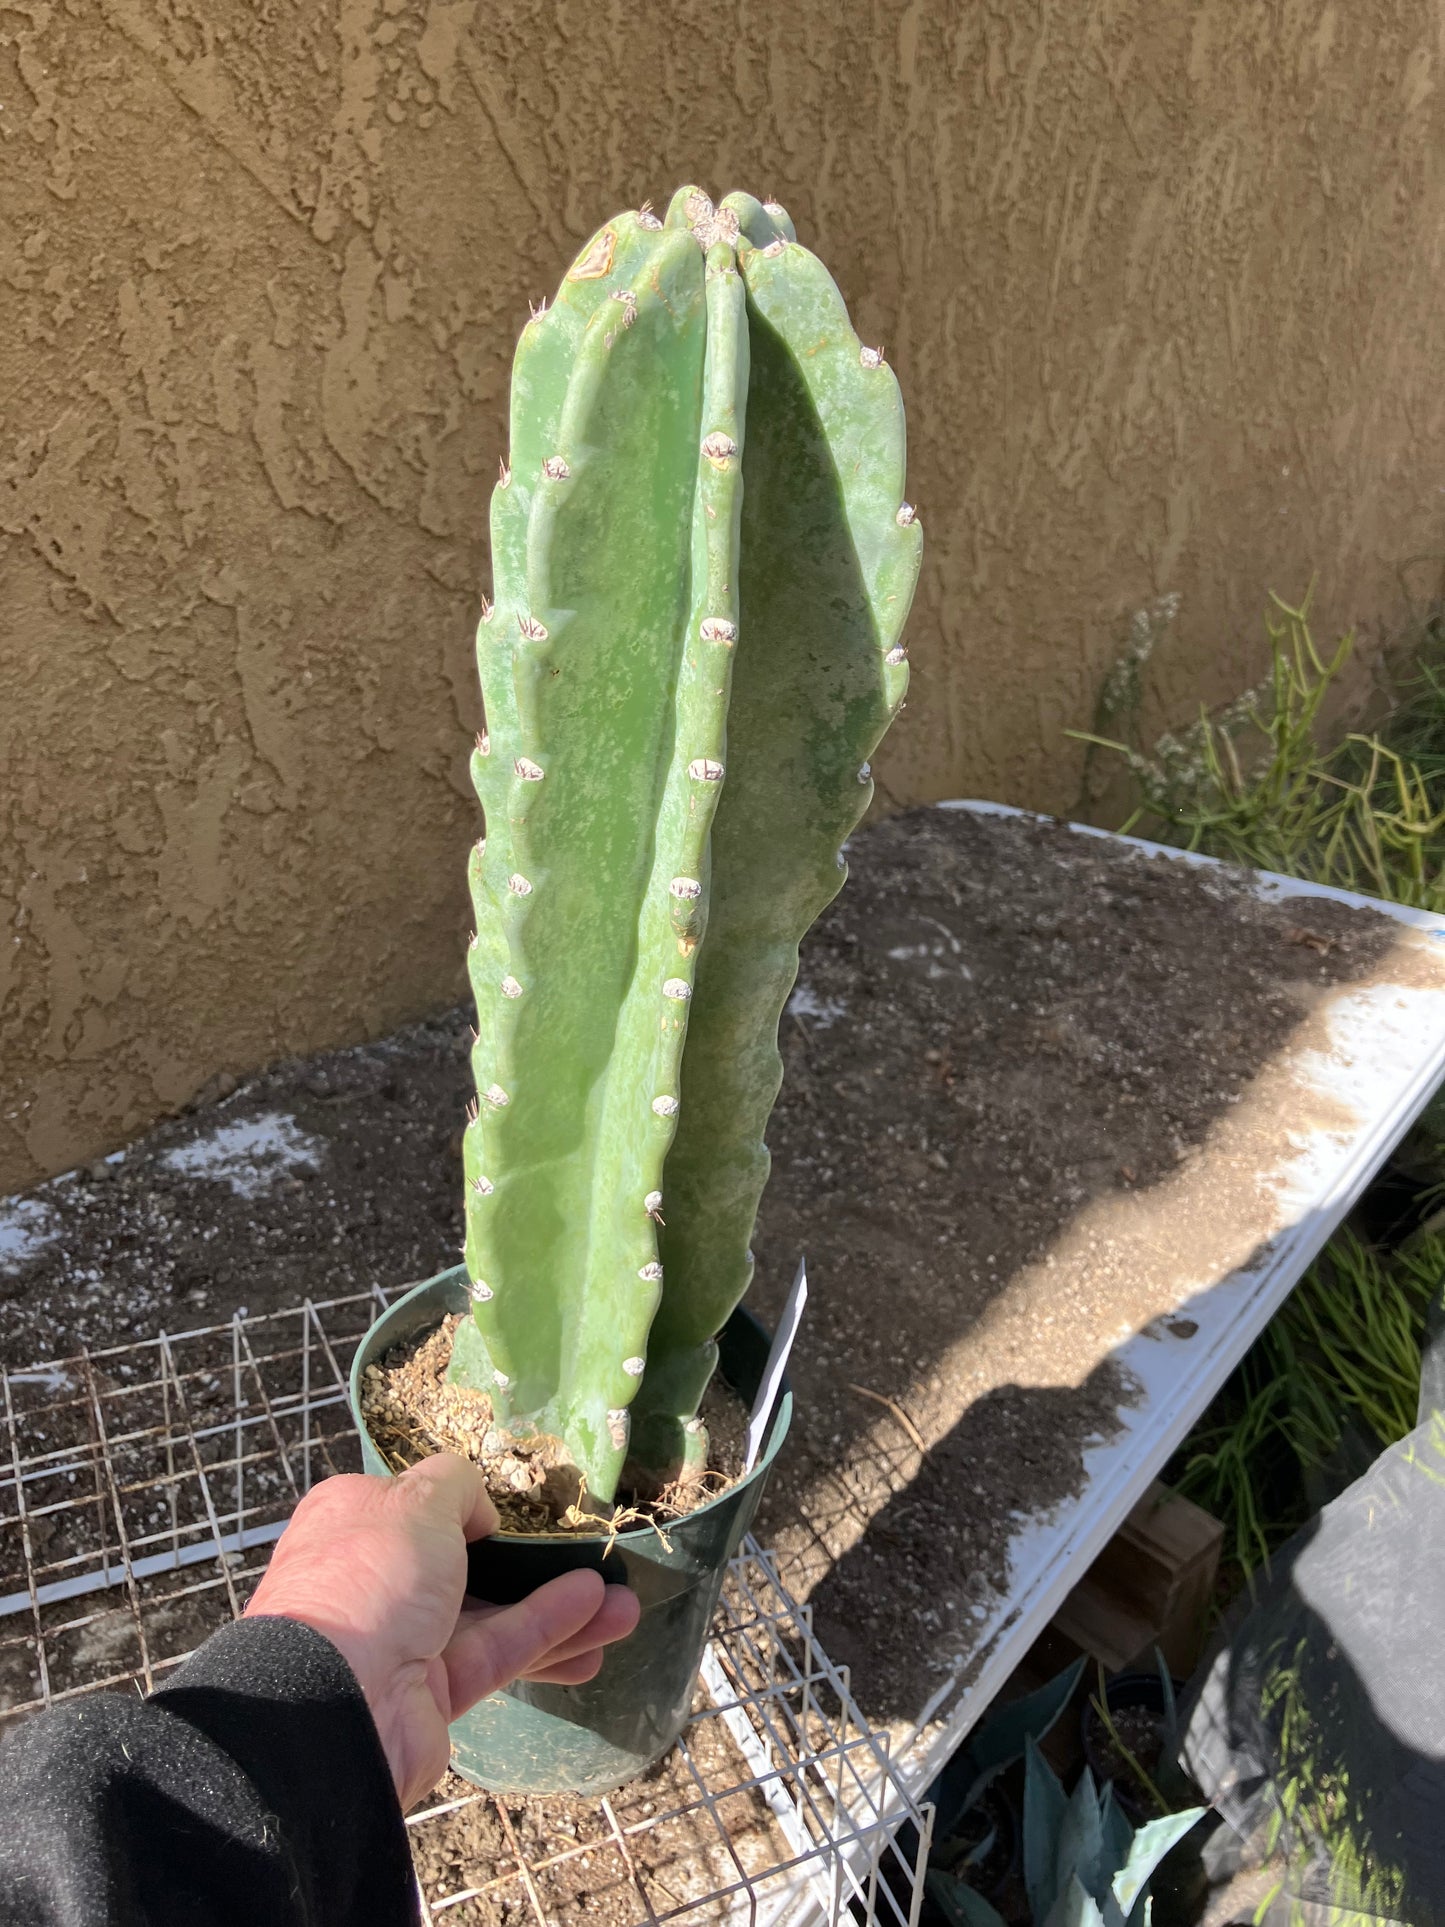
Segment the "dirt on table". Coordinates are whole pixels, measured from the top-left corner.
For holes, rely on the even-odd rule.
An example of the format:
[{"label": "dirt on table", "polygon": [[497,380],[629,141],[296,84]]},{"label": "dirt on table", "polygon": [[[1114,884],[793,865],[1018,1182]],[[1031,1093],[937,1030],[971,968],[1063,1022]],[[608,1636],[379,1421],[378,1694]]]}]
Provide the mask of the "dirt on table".
[{"label": "dirt on table", "polygon": [[469,1080],[467,1013],[461,1009],[369,1045],[282,1063],[244,1082],[219,1078],[212,1099],[162,1125],[124,1150],[42,1184],[20,1198],[0,1201],[0,1356],[11,1366],[218,1322],[241,1306],[254,1314],[424,1278],[458,1262],[463,1232],[460,1150]]},{"label": "dirt on table", "polygon": [[[718,1718],[706,1718],[688,1728],[687,1749],[693,1764],[711,1789],[736,1788],[706,1808],[687,1762],[677,1749],[608,1799],[616,1829],[599,1803],[563,1795],[537,1798],[479,1796],[461,1777],[450,1773],[428,1804],[444,1810],[412,1824],[411,1841],[418,1880],[431,1904],[448,1903],[443,1918],[485,1927],[535,1927],[536,1918],[518,1864],[525,1861],[548,1922],[557,1927],[636,1927],[739,1886],[741,1869],[767,1894],[769,1870],[784,1866],[796,1856]],[[734,1890],[732,1898],[686,1916],[699,1922],[748,1921],[748,1899]]]},{"label": "dirt on table", "polygon": [[1381,915],[1322,900],[1261,901],[1246,875],[1145,854],[1044,821],[931,809],[896,816],[853,840],[849,884],[809,938],[783,1030],[784,1092],[769,1135],[775,1161],[756,1236],[759,1314],[775,1312],[799,1252],[806,1251],[814,1290],[793,1371],[798,1415],[757,1527],[813,1610],[824,1648],[853,1667],[855,1688],[870,1718],[912,1723],[1008,1588],[1010,1547],[1023,1522],[1044,1520],[1081,1491],[1086,1447],[1115,1433],[1132,1390],[1110,1357],[1122,1337],[1154,1324],[1186,1340],[1193,1322],[1171,1316],[1195,1278],[1217,1277],[1250,1258],[1280,1227],[1280,1200],[1262,1175],[1284,1162],[1290,1133],[1321,1121],[1284,1059],[1324,1040],[1321,1006],[1337,990],[1417,968],[1397,955],[1398,926]]},{"label": "dirt on table", "polygon": [[[1275,1233],[1280,1203],[1258,1174],[1280,1164],[1290,1131],[1318,1122],[1286,1062],[1323,1039],[1322,1005],[1343,986],[1400,979],[1396,924],[1322,900],[1259,901],[1243,879],[1082,837],[1052,823],[922,809],[870,828],[852,840],[849,885],[809,938],[781,1037],[787,1076],[770,1131],[774,1170],[757,1229],[756,1310],[771,1318],[804,1251],[814,1289],[792,1367],[798,1414],[756,1530],[781,1552],[787,1583],[812,1604],[824,1649],[851,1666],[862,1709],[874,1720],[912,1720],[1007,1586],[1011,1544],[1023,1521],[1044,1518],[1080,1491],[1088,1443],[1113,1433],[1130,1392],[1110,1354],[1127,1332],[1160,1325],[1182,1340],[1181,1279],[1221,1275]],[[462,1236],[460,1134],[468,1091],[467,1016],[461,1011],[375,1045],[281,1065],[118,1154],[0,1205],[0,1356],[13,1366],[227,1317],[427,1276],[455,1262]]]}]

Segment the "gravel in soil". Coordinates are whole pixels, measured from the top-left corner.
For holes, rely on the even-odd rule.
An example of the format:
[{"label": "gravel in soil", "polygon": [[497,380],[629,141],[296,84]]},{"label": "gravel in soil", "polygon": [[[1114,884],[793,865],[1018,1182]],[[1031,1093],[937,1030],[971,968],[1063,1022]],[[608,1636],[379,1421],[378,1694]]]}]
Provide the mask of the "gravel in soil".
[{"label": "gravel in soil", "polygon": [[1129,1810],[1145,1819],[1157,1817],[1154,1797],[1135,1771],[1135,1765],[1152,1781],[1159,1767],[1163,1749],[1165,1726],[1160,1714],[1145,1706],[1128,1705],[1109,1710],[1110,1731],[1095,1715],[1092,1738],[1099,1754],[1098,1778],[1110,1780],[1128,1803]]},{"label": "gravel in soil", "polygon": [[13,1366],[219,1322],[241,1307],[254,1314],[421,1279],[457,1262],[463,1235],[459,1144],[470,1089],[466,1012],[459,1010],[371,1044],[284,1063],[243,1082],[218,1078],[213,1101],[195,1106],[108,1159],[99,1159],[0,1204],[0,1357]]},{"label": "gravel in soil", "polygon": [[[551,1927],[634,1927],[738,1886],[741,1868],[764,1895],[769,1891],[768,1873],[795,1857],[757,1789],[728,1794],[716,1802],[717,1820],[703,1804],[685,1760],[675,1750],[637,1780],[610,1796],[609,1803],[627,1845],[624,1855],[600,1805],[564,1796],[536,1799],[478,1797],[475,1789],[451,1773],[437,1790],[434,1803],[461,1802],[452,1812],[414,1822],[411,1839],[419,1883],[433,1906],[469,1890],[482,1890],[447,1907],[444,1918],[496,1927],[535,1927],[536,1918],[516,1864],[524,1857]],[[735,1786],[751,1777],[716,1718],[692,1725],[686,1739],[693,1763],[710,1790]],[[748,1920],[747,1896],[738,1893],[686,1917],[700,1921]]]},{"label": "gravel in soil", "polygon": [[[1341,986],[1400,980],[1394,924],[1326,901],[1262,903],[1238,880],[1029,821],[923,809],[868,828],[850,846],[852,881],[809,938],[781,1037],[787,1075],[772,1126],[773,1175],[757,1228],[757,1310],[774,1316],[800,1252],[807,1252],[814,1293],[792,1365],[798,1417],[756,1529],[783,1554],[787,1583],[812,1604],[824,1649],[854,1667],[854,1689],[872,1719],[910,1721],[1007,1586],[1010,1546],[1021,1522],[1048,1515],[1080,1491],[1087,1445],[1112,1433],[1131,1391],[1109,1356],[1127,1330],[1190,1328],[1173,1314],[1193,1281],[1246,1261],[1279,1227],[1279,1200],[1259,1174],[1283,1163],[1290,1132],[1320,1121],[1282,1064],[1323,1040],[1322,1008]],[[118,1153],[0,1206],[0,1353],[12,1366],[219,1319],[426,1277],[454,1262],[462,1238],[460,1132],[468,1090],[466,1013],[458,1012],[375,1044],[280,1065]]]},{"label": "gravel in soil", "polygon": [[[1292,1131],[1349,1120],[1320,1113],[1287,1062],[1324,1042],[1323,1008],[1340,988],[1410,974],[1388,919],[1326,901],[1260,901],[1244,876],[1144,855],[1049,822],[928,809],[888,819],[853,840],[850,883],[810,936],[782,1033],[785,1085],[770,1134],[774,1170],[756,1234],[759,1315],[773,1316],[799,1251],[807,1251],[814,1290],[793,1370],[798,1416],[756,1529],[781,1552],[790,1585],[812,1603],[824,1649],[853,1667],[855,1691],[872,1719],[910,1723],[974,1642],[974,1627],[1007,1593],[1011,1543],[1024,1521],[1045,1519],[1082,1490],[1087,1446],[1114,1434],[1133,1391],[1110,1356],[1123,1335],[1150,1328],[1186,1342],[1194,1324],[1173,1314],[1196,1286],[1251,1261],[1282,1223],[1279,1195],[1263,1175],[1287,1163]],[[897,1417],[863,1394],[892,1399]]]}]

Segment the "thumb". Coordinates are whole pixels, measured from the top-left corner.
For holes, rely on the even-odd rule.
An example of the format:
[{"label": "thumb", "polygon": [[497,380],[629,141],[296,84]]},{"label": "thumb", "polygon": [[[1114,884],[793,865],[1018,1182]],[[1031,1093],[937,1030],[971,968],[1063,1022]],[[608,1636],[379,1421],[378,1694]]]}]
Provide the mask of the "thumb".
[{"label": "thumb", "polygon": [[463,1613],[441,1657],[447,1671],[452,1719],[480,1699],[536,1667],[554,1647],[564,1645],[591,1622],[602,1605],[606,1589],[599,1572],[583,1569],[558,1576],[510,1607],[485,1613]]}]

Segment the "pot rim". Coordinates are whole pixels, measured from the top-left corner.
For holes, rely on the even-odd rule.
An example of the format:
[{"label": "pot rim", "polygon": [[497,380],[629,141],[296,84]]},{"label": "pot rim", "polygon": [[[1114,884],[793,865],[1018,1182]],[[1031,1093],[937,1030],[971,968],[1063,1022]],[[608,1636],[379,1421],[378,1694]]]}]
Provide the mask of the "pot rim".
[{"label": "pot rim", "polygon": [[[559,1547],[642,1545],[666,1532],[683,1530],[721,1505],[732,1501],[771,1469],[790,1427],[793,1405],[790,1381],[785,1372],[780,1382],[764,1446],[751,1470],[702,1505],[662,1526],[650,1522],[611,1533],[510,1533],[500,1530],[487,1536],[487,1543],[494,1546]],[[453,1288],[459,1300],[456,1309],[464,1312],[468,1306],[465,1265],[457,1265],[412,1286],[382,1311],[358,1340],[348,1375],[348,1403],[359,1432],[366,1430],[362,1416],[359,1381],[366,1364],[373,1362],[367,1355],[375,1336],[393,1316],[427,1294],[440,1295]],[[728,1323],[739,1317],[764,1330],[754,1315],[741,1304],[730,1315]]]}]

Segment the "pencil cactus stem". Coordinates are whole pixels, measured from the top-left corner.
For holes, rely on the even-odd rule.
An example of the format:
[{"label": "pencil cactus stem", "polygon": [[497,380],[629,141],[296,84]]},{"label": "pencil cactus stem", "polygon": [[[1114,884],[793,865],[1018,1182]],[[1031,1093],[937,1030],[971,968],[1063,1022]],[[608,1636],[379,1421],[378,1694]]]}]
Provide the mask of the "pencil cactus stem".
[{"label": "pencil cactus stem", "polygon": [[494,591],[476,637],[487,724],[470,764],[487,823],[468,866],[478,931],[466,954],[478,1015],[471,1061],[479,1096],[463,1132],[468,1266],[475,1315],[454,1346],[453,1375],[486,1390],[503,1425],[562,1436],[595,1501],[610,1500],[627,1461],[648,1479],[703,1467],[708,1445],[697,1407],[716,1358],[711,1341],[752,1276],[748,1240],[768,1161],[761,1137],[778,1082],[776,1027],[804,929],[838,886],[837,849],[869,798],[866,761],[906,684],[906,663],[894,663],[919,535],[902,493],[902,421],[891,371],[865,367],[837,291],[777,205],[683,188],[665,213],[620,214],[587,243],[522,334],[513,371],[511,441],[491,506]]}]

